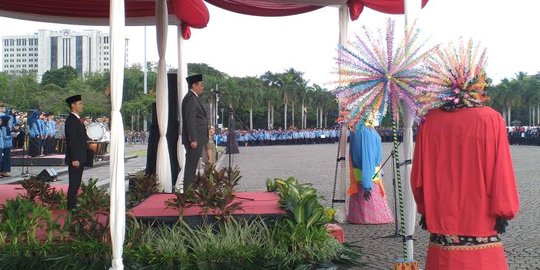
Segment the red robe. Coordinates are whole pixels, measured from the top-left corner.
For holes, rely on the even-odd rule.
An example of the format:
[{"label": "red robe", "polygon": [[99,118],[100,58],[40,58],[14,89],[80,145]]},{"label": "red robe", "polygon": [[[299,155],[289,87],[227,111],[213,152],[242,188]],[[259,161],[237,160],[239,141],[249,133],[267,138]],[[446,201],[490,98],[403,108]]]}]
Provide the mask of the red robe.
[{"label": "red robe", "polygon": [[[505,124],[499,113],[488,107],[476,107],[446,112],[440,109],[430,110],[419,127],[416,140],[411,177],[411,185],[419,213],[425,216],[429,232],[435,234],[469,236],[489,236],[498,234],[494,228],[497,215],[506,219],[512,219],[518,213],[519,201]],[[505,269],[506,262],[501,244],[500,250],[441,250],[429,247],[427,269]],[[481,263],[477,265],[472,264],[484,261],[491,265]]]}]

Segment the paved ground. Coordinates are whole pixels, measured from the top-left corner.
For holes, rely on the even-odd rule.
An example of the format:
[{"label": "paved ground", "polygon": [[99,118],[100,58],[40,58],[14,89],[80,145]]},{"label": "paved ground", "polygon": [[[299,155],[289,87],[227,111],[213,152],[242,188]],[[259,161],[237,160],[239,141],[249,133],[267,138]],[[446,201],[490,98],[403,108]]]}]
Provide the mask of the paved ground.
[{"label": "paved ground", "polygon": [[[239,190],[265,190],[265,180],[269,178],[294,176],[302,182],[313,184],[326,199],[326,204],[330,205],[332,196],[337,144],[328,144],[324,145],[306,145],[251,147],[240,147],[240,154],[233,155],[232,163],[238,165],[243,176]],[[502,236],[506,250],[510,269],[540,269],[540,202],[540,186],[537,182],[540,177],[540,148],[527,146],[512,146],[512,151],[521,203],[521,211],[515,220],[511,221],[506,233]],[[364,255],[363,259],[368,265],[365,269],[391,269],[395,259],[401,256],[401,240],[397,238],[384,238],[395,234],[395,225],[363,225],[341,224],[345,231],[346,242],[356,242]],[[417,227],[415,237],[415,258],[423,268],[425,259],[428,236],[426,232]],[[387,191],[390,205],[394,206],[392,177],[387,175],[383,180]],[[390,143],[383,143],[384,158],[388,157],[392,147]],[[384,168],[387,172],[391,171],[390,162]],[[222,162],[228,164],[227,155]]]},{"label": "paved ground", "polygon": [[[325,198],[324,203],[329,206],[332,194],[337,144],[328,144],[324,145],[300,145],[284,146],[244,147],[240,148],[240,154],[232,155],[231,164],[239,166],[243,176],[238,191],[264,191],[266,178],[285,177],[293,176],[303,182],[313,184]],[[506,233],[503,237],[509,263],[510,269],[540,269],[540,199],[540,186],[536,183],[540,176],[540,148],[527,146],[512,146],[512,152],[516,173],[521,203],[521,211],[515,220],[511,221]],[[391,269],[394,261],[401,253],[401,243],[399,238],[385,238],[385,236],[394,236],[395,224],[383,225],[363,225],[341,224],[345,231],[346,242],[356,242],[364,256],[363,260],[368,266],[361,269]],[[146,145],[126,145],[126,157],[139,156],[134,158],[128,158],[125,163],[126,173],[132,173],[144,169],[146,161],[145,153]],[[107,162],[100,162],[96,167],[85,170],[83,178],[98,177],[101,184],[106,186],[109,180],[109,167]],[[415,235],[415,257],[423,268],[427,241],[427,233],[418,228]],[[393,207],[393,189],[391,177],[387,175],[383,180],[389,197],[389,204]],[[20,167],[14,167],[12,171],[12,177],[0,179],[0,184],[20,180]],[[59,181],[67,181],[65,165],[54,168],[59,172]],[[391,149],[391,144],[383,144],[384,158],[388,157]],[[223,155],[218,162],[224,166],[228,165],[228,155]],[[32,174],[38,174],[44,167],[34,167],[29,169]],[[383,169],[390,171],[390,162]]]}]

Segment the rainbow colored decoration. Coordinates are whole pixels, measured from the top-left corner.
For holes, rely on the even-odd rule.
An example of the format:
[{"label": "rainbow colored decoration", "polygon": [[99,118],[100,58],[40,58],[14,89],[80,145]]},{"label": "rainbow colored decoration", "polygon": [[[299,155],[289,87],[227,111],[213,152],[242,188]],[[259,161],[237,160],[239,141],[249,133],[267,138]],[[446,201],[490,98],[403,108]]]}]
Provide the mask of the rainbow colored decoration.
[{"label": "rainbow colored decoration", "polygon": [[417,98],[425,105],[417,112],[421,115],[427,112],[427,110],[448,104],[452,106],[463,107],[471,107],[478,106],[489,99],[483,90],[487,85],[487,77],[485,71],[485,65],[487,60],[486,53],[486,49],[481,49],[479,43],[475,44],[471,39],[466,43],[460,40],[457,49],[452,42],[444,46],[437,47],[426,59],[426,76],[424,80],[428,84],[420,87],[420,93]]},{"label": "rainbow colored decoration", "polygon": [[393,119],[397,120],[399,115],[398,108],[399,99],[403,101],[408,106],[415,111],[423,107],[416,98],[418,94],[417,89],[419,85],[423,84],[422,80],[427,71],[421,65],[423,59],[430,50],[422,51],[423,44],[418,41],[419,30],[415,29],[415,25],[405,31],[404,37],[400,43],[395,46],[394,41],[394,21],[388,20],[385,36],[379,30],[379,35],[375,36],[364,27],[363,36],[356,35],[356,40],[349,46],[339,46],[337,62],[339,67],[339,86],[335,91],[335,95],[342,104],[342,108],[338,122],[353,126],[370,115],[376,115],[382,118],[386,113],[389,104],[392,109]]}]

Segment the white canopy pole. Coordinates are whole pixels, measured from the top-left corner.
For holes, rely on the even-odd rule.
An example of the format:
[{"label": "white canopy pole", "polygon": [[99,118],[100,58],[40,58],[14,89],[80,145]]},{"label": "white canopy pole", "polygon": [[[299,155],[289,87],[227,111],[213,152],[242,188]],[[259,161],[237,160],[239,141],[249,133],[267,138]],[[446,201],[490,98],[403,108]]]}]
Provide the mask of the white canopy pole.
[{"label": "white canopy pole", "polygon": [[156,91],[156,109],[160,135],[158,145],[156,165],[156,171],[161,189],[165,192],[171,192],[172,187],[170,161],[169,157],[168,144],[166,139],[166,135],[168,124],[168,94],[167,73],[166,58],[165,60],[166,51],[168,24],[168,17],[167,4],[166,0],[156,0],[156,13],[157,43],[159,58]]},{"label": "white canopy pole", "polygon": [[181,114],[182,110],[182,106],[181,106],[183,98],[188,91],[186,82],[184,78],[187,77],[187,67],[184,56],[184,40],[182,37],[181,23],[177,28],[177,36],[178,44],[177,48],[178,54],[177,84],[179,92],[178,97],[179,122],[180,124],[179,129],[178,148],[177,150],[178,160],[181,170],[178,176],[176,184],[177,188],[181,182],[182,184],[182,192],[183,190],[183,175],[185,163],[185,149],[182,143],[182,119]]},{"label": "white canopy pole", "polygon": [[[339,156],[346,159],[340,159],[339,164],[340,168],[335,199],[335,202],[339,202],[335,208],[338,210],[336,220],[340,222],[345,222],[348,215],[348,197],[346,193],[348,183],[347,170],[347,137],[348,131],[346,125],[342,124],[340,128],[341,129],[340,146],[340,151]],[[345,45],[348,41],[348,33],[349,11],[348,7],[345,4],[339,7],[339,45]],[[338,101],[339,111],[341,111],[342,104]],[[338,79],[341,83],[341,78]]]},{"label": "white canopy pole", "polygon": [[112,265],[111,269],[120,270],[124,269],[122,256],[123,252],[123,245],[125,233],[125,212],[124,147],[124,133],[122,116],[120,112],[122,103],[123,85],[125,61],[125,14],[124,1],[110,0],[110,36],[111,44],[110,48],[111,64],[110,74],[111,94],[111,115],[112,119],[111,128],[111,139],[110,143],[111,147],[110,162],[110,226],[112,245]]},{"label": "white canopy pole", "polygon": [[[403,192],[404,200],[405,222],[405,232],[406,236],[411,236],[415,233],[416,215],[416,204],[413,197],[410,181],[412,163],[407,162],[403,169],[404,183],[404,188]],[[405,161],[412,160],[413,150],[413,135],[412,126],[414,121],[415,113],[413,110],[406,105],[404,105],[404,130],[403,141],[404,157]],[[418,16],[421,9],[421,0],[404,0],[405,8],[405,28],[410,27]],[[407,261],[413,261],[414,257],[414,243],[412,237],[407,237],[406,243],[407,257]]]}]

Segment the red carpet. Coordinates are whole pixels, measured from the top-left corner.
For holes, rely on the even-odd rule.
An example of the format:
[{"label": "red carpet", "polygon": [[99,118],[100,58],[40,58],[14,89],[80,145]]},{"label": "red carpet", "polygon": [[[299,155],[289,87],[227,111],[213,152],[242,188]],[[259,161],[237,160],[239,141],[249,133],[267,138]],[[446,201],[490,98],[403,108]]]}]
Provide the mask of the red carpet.
[{"label": "red carpet", "polygon": [[[0,204],[4,204],[6,200],[16,198],[17,196],[24,195],[25,191],[24,190],[20,184],[3,184],[1,185],[0,186]],[[66,195],[68,186],[67,184],[56,183],[52,183],[51,186],[52,187],[58,190],[63,190]]]},{"label": "red carpet", "polygon": [[[238,201],[242,202],[241,209],[234,212],[233,215],[281,215],[285,213],[279,206],[279,197],[276,193],[268,192],[241,192],[235,193],[236,197],[235,202]],[[174,198],[175,194],[165,193],[163,194],[156,194],[152,195],[138,205],[131,209],[131,215],[137,218],[153,218],[158,219],[161,217],[178,217],[176,209],[166,208],[165,203],[168,199]],[[184,212],[184,216],[199,216],[201,213],[201,208],[197,206],[188,207]],[[211,215],[216,214],[211,211],[207,214]]]}]

